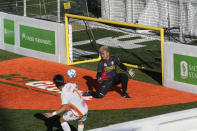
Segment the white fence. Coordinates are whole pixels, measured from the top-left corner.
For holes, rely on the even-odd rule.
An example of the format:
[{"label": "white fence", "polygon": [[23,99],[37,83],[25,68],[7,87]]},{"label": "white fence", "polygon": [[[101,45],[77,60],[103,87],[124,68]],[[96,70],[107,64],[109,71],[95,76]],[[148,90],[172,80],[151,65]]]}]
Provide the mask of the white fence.
[{"label": "white fence", "polygon": [[190,35],[195,36],[197,35],[197,1],[195,0],[101,0],[101,6],[102,18],[112,20],[138,24],[143,25],[166,28],[180,28],[181,32],[181,33]]},{"label": "white fence", "polygon": [[27,56],[56,62],[64,64],[66,64],[66,52],[65,33],[65,28],[64,24],[60,23],[52,22],[30,18],[22,16],[18,16],[0,12],[0,49],[6,50],[12,52],[23,55]]}]

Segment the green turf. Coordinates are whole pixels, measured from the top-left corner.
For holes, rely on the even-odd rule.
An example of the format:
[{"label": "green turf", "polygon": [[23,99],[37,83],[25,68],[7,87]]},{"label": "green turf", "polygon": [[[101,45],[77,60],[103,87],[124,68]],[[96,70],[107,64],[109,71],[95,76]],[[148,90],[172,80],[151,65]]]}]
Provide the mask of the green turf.
[{"label": "green turf", "polygon": [[25,57],[24,56],[13,53],[5,51],[0,49],[0,61],[8,60],[17,58],[21,57]]}]

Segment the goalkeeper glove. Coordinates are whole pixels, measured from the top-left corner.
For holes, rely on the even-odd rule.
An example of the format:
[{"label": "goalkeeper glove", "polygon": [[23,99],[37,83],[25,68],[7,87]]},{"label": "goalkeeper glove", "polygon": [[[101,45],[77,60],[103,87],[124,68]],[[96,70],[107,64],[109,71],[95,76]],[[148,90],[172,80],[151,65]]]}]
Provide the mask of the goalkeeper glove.
[{"label": "goalkeeper glove", "polygon": [[97,80],[98,83],[102,83],[102,78],[100,76]]},{"label": "goalkeeper glove", "polygon": [[128,71],[129,75],[133,78],[135,75],[135,71],[133,69],[129,69]]}]

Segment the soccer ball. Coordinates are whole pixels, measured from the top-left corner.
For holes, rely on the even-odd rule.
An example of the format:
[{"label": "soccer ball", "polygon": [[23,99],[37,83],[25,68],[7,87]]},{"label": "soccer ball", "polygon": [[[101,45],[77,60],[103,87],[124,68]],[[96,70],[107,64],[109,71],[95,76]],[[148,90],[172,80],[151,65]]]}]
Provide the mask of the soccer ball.
[{"label": "soccer ball", "polygon": [[74,78],[76,75],[76,70],[74,69],[68,69],[67,74],[68,77],[70,78]]}]

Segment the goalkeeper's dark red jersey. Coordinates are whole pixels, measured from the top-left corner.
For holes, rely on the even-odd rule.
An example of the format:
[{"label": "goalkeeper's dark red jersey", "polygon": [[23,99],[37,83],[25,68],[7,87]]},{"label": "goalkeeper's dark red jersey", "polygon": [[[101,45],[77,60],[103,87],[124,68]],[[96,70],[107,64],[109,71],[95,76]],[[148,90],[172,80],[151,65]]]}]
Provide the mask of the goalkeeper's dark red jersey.
[{"label": "goalkeeper's dark red jersey", "polygon": [[116,76],[117,72],[116,73],[117,64],[122,70],[126,71],[128,70],[126,66],[122,64],[118,58],[114,56],[110,56],[109,60],[103,60],[103,59],[98,63],[97,72],[97,79],[100,80],[109,80]]}]

